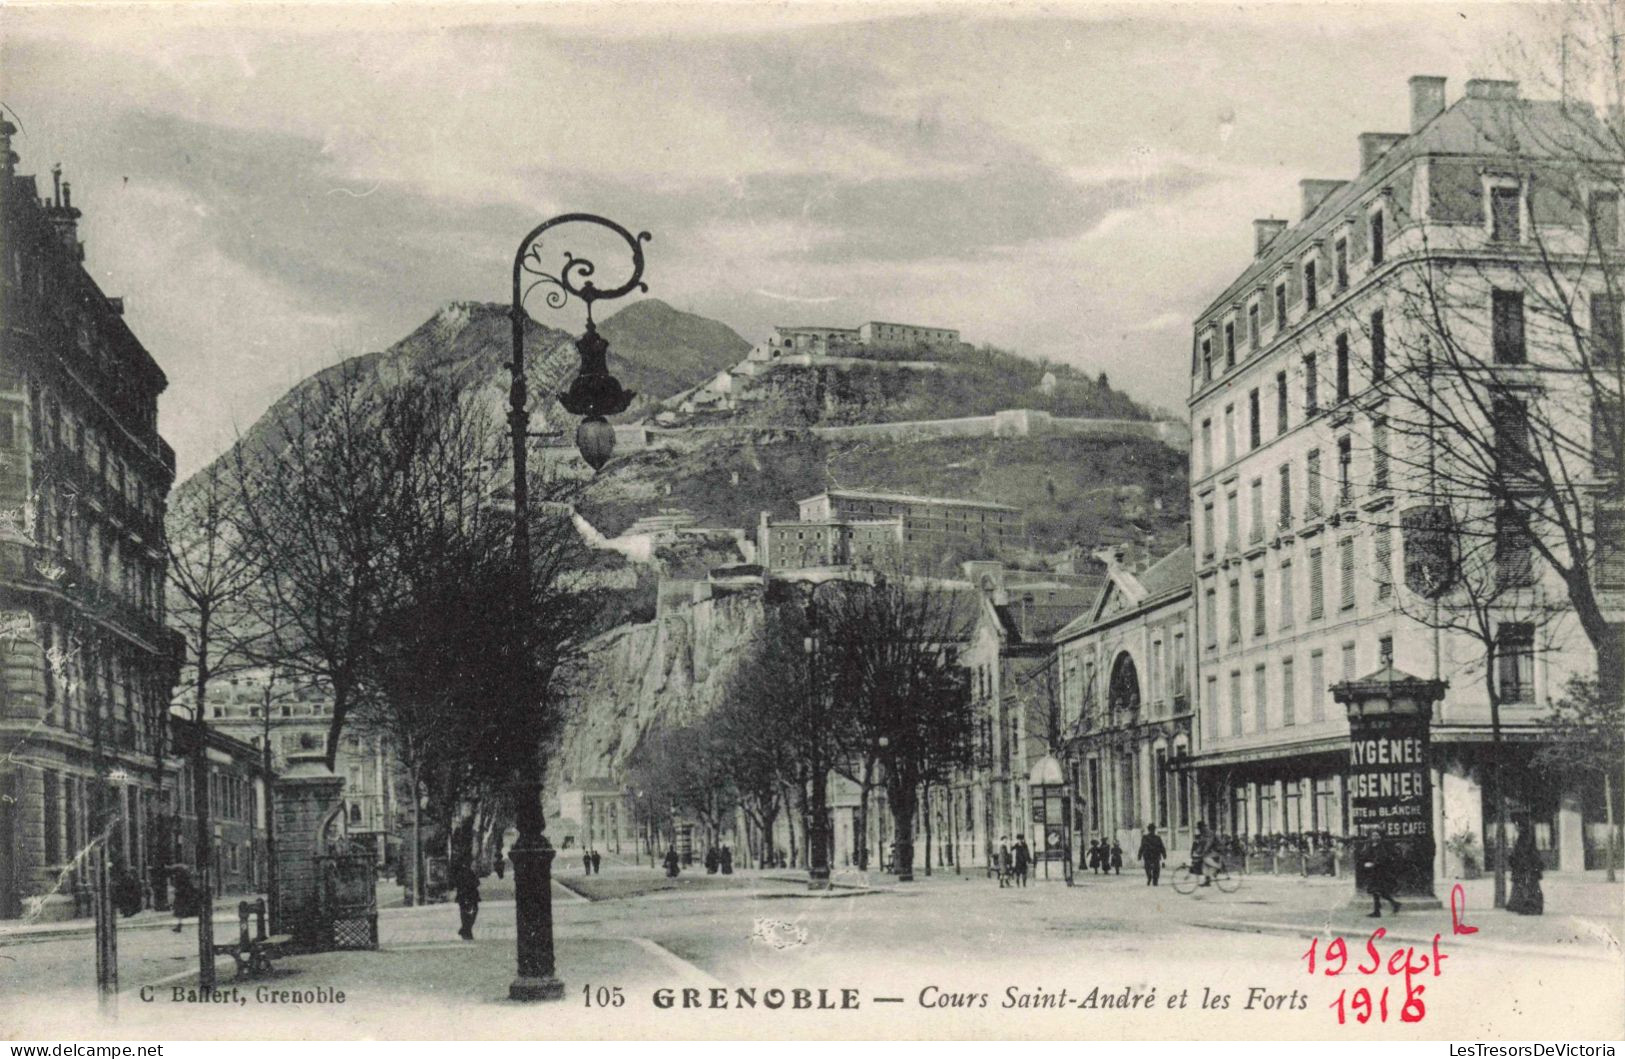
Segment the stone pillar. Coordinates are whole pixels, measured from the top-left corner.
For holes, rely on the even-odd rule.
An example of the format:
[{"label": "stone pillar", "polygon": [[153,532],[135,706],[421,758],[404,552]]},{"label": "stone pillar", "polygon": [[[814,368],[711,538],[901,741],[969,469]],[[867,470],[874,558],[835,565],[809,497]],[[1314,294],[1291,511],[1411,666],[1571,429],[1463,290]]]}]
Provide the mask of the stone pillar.
[{"label": "stone pillar", "polygon": [[344,779],[331,771],[325,763],[325,755],[318,752],[290,755],[287,771],[275,780],[274,811],[276,904],[271,911],[274,932],[292,934],[299,946],[312,949],[324,947],[327,941],[321,937],[319,916],[320,884],[315,858],[322,850],[320,830],[333,811],[341,807]]}]

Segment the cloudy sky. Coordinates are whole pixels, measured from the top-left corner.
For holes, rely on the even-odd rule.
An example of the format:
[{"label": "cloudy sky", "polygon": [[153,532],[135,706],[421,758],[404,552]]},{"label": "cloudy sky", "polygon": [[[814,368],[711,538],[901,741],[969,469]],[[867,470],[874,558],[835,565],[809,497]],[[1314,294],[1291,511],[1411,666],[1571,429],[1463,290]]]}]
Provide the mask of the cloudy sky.
[{"label": "cloudy sky", "polygon": [[[20,124],[21,170],[43,176],[59,160],[73,184],[90,269],[171,377],[160,420],[185,472],[198,467],[299,377],[345,356],[388,346],[452,299],[502,300],[512,247],[532,224],[559,211],[596,211],[653,234],[646,277],[651,295],[728,323],[754,342],[773,323],[899,320],[960,328],[966,337],[1107,372],[1117,386],[1172,409],[1182,403],[1191,318],[1249,260],[1252,217],[1295,217],[1299,178],[1352,176],[1358,132],[1407,129],[1410,74],[1448,75],[1452,100],[1466,77],[1502,75],[1509,41],[1536,31],[1530,8],[1486,4],[989,6],[964,3],[926,8],[847,4],[410,6],[5,6],[0,51],[0,99]],[[579,309],[545,321],[577,330]]]}]

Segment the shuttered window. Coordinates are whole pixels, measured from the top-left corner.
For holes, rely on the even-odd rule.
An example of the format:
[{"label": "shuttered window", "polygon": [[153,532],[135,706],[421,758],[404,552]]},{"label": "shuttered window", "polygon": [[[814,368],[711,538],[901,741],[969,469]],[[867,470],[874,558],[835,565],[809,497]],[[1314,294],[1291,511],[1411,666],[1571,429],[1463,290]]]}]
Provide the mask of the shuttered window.
[{"label": "shuttered window", "polygon": [[1326,691],[1324,652],[1317,650],[1310,654],[1310,714],[1312,723],[1324,720],[1325,710],[1324,702]]},{"label": "shuttered window", "polygon": [[1279,496],[1278,527],[1284,530],[1289,528],[1292,524],[1292,507],[1291,464],[1282,464],[1279,469],[1279,476],[1278,490]]},{"label": "shuttered window", "polygon": [[1266,617],[1265,576],[1263,570],[1258,570],[1253,573],[1253,636],[1258,637],[1264,637],[1266,630]]},{"label": "shuttered window", "polygon": [[1371,361],[1371,377],[1373,383],[1379,383],[1384,380],[1386,373],[1386,341],[1385,316],[1383,310],[1376,310],[1371,314],[1370,321]]},{"label": "shuttered window", "polygon": [[1311,620],[1324,617],[1324,598],[1323,555],[1321,548],[1312,548],[1309,553],[1310,575],[1310,591],[1309,616]]},{"label": "shuttered window", "polygon": [[1376,417],[1372,423],[1373,486],[1379,492],[1389,490],[1390,484],[1389,426],[1385,417]]},{"label": "shuttered window", "polygon": [[1282,687],[1281,695],[1282,721],[1283,726],[1292,726],[1295,722],[1294,660],[1289,657],[1282,661],[1281,671]]},{"label": "shuttered window", "polygon": [[1354,578],[1355,570],[1354,542],[1352,537],[1339,542],[1339,560],[1341,580],[1341,590],[1340,603],[1341,609],[1348,610],[1354,608],[1356,598]]},{"label": "shuttered window", "polygon": [[1231,736],[1240,737],[1243,733],[1243,717],[1242,680],[1240,670],[1233,670],[1230,675],[1230,706]]},{"label": "shuttered window", "polygon": [[1374,543],[1375,555],[1375,570],[1377,589],[1377,598],[1382,601],[1392,598],[1392,527],[1384,526],[1377,530]]},{"label": "shuttered window", "polygon": [[1233,644],[1240,642],[1242,625],[1241,618],[1241,605],[1240,584],[1238,580],[1231,580],[1229,584],[1228,603],[1229,629],[1229,642]]},{"label": "shuttered window", "polygon": [[1282,629],[1287,629],[1293,626],[1295,610],[1293,575],[1293,564],[1290,558],[1282,561],[1279,572],[1280,582],[1278,626]]},{"label": "shuttered window", "polygon": [[1269,729],[1267,696],[1267,673],[1266,666],[1261,663],[1255,666],[1253,675],[1254,713],[1256,730],[1263,731]]}]

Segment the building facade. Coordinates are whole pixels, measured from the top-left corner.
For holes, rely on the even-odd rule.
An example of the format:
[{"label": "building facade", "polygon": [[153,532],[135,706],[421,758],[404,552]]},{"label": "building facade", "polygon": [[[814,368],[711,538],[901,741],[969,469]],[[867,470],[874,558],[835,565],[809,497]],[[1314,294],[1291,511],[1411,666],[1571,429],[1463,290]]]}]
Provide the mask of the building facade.
[{"label": "building facade", "polygon": [[148,903],[162,893],[168,816],[164,724],[179,659],[178,636],[164,626],[164,504],[175,475],[174,453],[157,432],[157,399],[168,384],[164,373],[123,321],[121,300],[104,295],[85,269],[70,186],[57,173],[51,197],[40,198],[33,178],[16,174],[10,124],[0,121],[0,469],[0,771],[0,917],[65,918],[88,909],[85,853],[92,837],[105,831],[114,872],[138,877]]},{"label": "building facade", "polygon": [[[209,727],[245,744],[261,754],[268,744],[270,766],[275,773],[286,771],[291,754],[326,753],[332,718],[331,701],[312,689],[270,682],[262,671],[213,680],[206,695]],[[345,780],[344,797],[347,832],[352,840],[373,846],[380,864],[395,864],[411,813],[410,797],[398,762],[385,736],[353,728],[340,736],[333,771]]]},{"label": "building facade", "polygon": [[869,519],[831,519],[776,522],[764,511],[758,525],[756,556],[760,566],[773,570],[836,566],[882,566],[901,555],[904,538],[904,523],[901,517]]},{"label": "building facade", "polygon": [[[1193,589],[1198,727],[1193,740],[1201,781],[1202,814],[1216,829],[1254,844],[1348,835],[1348,725],[1329,688],[1392,663],[1403,672],[1450,682],[1432,724],[1436,868],[1449,871],[1442,845],[1460,834],[1490,849],[1488,781],[1491,725],[1484,642],[1439,626],[1426,578],[1436,542],[1412,513],[1453,509],[1458,526],[1479,501],[1441,471],[1461,440],[1403,431],[1402,380],[1435,377],[1417,303],[1443,283],[1465,325],[1482,329],[1486,363],[1516,329],[1521,372],[1523,333],[1519,267],[1543,251],[1529,236],[1532,223],[1570,229],[1536,191],[1542,163],[1509,152],[1490,130],[1513,120],[1561,124],[1556,103],[1519,100],[1515,82],[1475,81],[1448,107],[1443,78],[1412,78],[1410,132],[1359,136],[1360,172],[1351,180],[1302,180],[1302,219],[1254,222],[1254,260],[1196,320],[1191,367]],[[1581,868],[1599,843],[1600,793],[1548,782],[1528,767],[1538,721],[1571,670],[1590,668],[1584,636],[1560,615],[1543,625],[1541,647],[1512,613],[1498,616],[1496,680],[1514,818],[1529,822],[1550,867]],[[1562,590],[1532,578],[1523,592],[1561,611]],[[1497,410],[1493,425],[1496,447],[1513,427]],[[1518,550],[1497,533],[1498,563]],[[1618,209],[1602,240],[1618,246]],[[1583,224],[1559,238],[1587,239]]]},{"label": "building facade", "polygon": [[865,521],[900,518],[903,523],[903,550],[916,555],[939,555],[950,549],[978,553],[973,557],[996,556],[1008,548],[1025,545],[1024,513],[1012,506],[988,502],[855,490],[830,490],[798,502],[800,519],[804,522]]},{"label": "building facade", "polygon": [[[217,895],[264,892],[270,873],[267,838],[268,791],[275,774],[266,768],[260,749],[208,725],[204,732],[204,757],[208,775],[208,819],[213,866],[212,879]],[[172,822],[166,830],[174,845],[166,854],[167,863],[181,863],[195,870],[197,813],[195,780],[197,725],[187,717],[169,715]]]},{"label": "building facade", "polygon": [[1138,570],[1107,553],[1108,578],[1089,611],[1055,634],[1055,656],[1063,709],[1065,747],[1061,758],[1076,807],[1074,830],[1080,854],[1092,841],[1118,842],[1131,859],[1147,825],[1155,825],[1170,853],[1189,848],[1199,810],[1192,774],[1185,766],[1193,749],[1194,700],[1191,695],[1192,674],[1191,551],[1187,545]]}]

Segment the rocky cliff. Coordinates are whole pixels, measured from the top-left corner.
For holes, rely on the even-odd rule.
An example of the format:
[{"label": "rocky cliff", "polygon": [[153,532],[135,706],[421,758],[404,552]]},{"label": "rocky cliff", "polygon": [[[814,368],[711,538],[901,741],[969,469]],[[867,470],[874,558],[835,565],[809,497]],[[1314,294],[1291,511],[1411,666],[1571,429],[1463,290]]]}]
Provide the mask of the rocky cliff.
[{"label": "rocky cliff", "polygon": [[581,658],[560,675],[561,686],[568,689],[570,720],[549,770],[549,784],[567,786],[594,779],[620,776],[626,760],[649,729],[661,720],[677,724],[705,715],[719,703],[735,666],[759,628],[764,610],[760,592],[742,592],[669,608],[652,622],[619,626],[593,640]]}]

